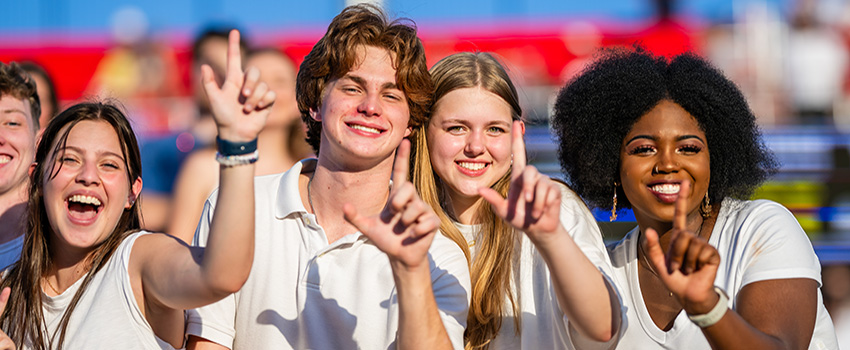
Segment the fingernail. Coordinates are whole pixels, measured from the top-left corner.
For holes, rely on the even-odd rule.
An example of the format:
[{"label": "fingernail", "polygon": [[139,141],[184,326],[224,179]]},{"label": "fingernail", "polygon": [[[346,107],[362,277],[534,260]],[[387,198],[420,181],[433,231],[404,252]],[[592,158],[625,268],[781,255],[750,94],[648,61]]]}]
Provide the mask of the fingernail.
[{"label": "fingernail", "polygon": [[676,271],[680,269],[681,265],[677,262],[671,262],[670,266],[671,270],[668,272],[671,274]]},{"label": "fingernail", "polygon": [[243,95],[246,95],[247,96],[251,94],[251,90],[249,89],[244,89],[243,91]]},{"label": "fingernail", "polygon": [[247,104],[246,103],[245,108],[247,111],[251,111],[253,108],[251,104]]}]

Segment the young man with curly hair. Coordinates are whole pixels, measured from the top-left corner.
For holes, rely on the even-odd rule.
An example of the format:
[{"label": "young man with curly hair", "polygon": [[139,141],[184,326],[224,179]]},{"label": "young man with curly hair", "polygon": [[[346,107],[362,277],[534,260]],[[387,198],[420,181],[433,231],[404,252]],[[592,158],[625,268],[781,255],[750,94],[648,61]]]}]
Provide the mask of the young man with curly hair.
[{"label": "young man with curly hair", "polygon": [[[439,219],[418,196],[412,184],[407,182],[410,129],[424,122],[433,92],[422,45],[413,26],[399,21],[389,22],[379,9],[364,5],[348,7],[332,21],[326,34],[313,48],[299,69],[296,90],[299,109],[308,127],[308,140],[319,158],[303,160],[284,173],[257,178],[257,202],[255,263],[244,289],[221,302],[199,310],[189,318],[190,349],[355,349],[419,348],[428,349],[462,348],[468,304],[469,278],[466,259],[460,247],[438,233]],[[195,241],[203,246],[214,201],[208,199]]]}]

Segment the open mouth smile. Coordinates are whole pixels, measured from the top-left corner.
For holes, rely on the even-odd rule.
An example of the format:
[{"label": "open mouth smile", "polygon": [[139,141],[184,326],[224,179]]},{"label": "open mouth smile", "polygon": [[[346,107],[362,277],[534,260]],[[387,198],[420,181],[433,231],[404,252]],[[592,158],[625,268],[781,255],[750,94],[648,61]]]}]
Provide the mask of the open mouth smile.
[{"label": "open mouth smile", "polygon": [[73,223],[85,225],[93,222],[101,211],[103,207],[101,200],[93,196],[79,194],[75,194],[65,199],[69,217]]}]

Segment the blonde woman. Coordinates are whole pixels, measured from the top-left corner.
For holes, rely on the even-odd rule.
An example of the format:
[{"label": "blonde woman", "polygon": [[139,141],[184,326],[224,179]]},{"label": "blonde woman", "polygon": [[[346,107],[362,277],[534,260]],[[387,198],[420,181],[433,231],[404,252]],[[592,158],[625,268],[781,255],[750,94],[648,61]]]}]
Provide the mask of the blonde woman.
[{"label": "blonde woman", "polygon": [[467,349],[566,349],[601,342],[613,342],[619,328],[620,312],[616,295],[604,275],[611,269],[598,228],[590,212],[571,190],[526,165],[523,136],[524,128],[516,91],[505,70],[491,55],[484,53],[458,53],[442,60],[430,69],[435,86],[434,104],[430,120],[412,134],[415,150],[412,177],[423,199],[431,205],[441,218],[440,230],[463,248],[470,260],[473,287],[465,339]]}]

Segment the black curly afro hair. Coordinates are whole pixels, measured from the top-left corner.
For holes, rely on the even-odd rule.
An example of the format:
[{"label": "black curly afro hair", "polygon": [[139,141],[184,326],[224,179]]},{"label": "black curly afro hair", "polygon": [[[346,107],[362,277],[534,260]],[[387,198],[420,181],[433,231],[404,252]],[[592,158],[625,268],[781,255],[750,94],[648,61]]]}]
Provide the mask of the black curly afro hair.
[{"label": "black curly afro hair", "polygon": [[[705,132],[710,153],[710,167],[709,200],[718,204],[724,197],[748,198],[761,183],[774,173],[777,166],[772,154],[763,144],[754,116],[740,90],[718,70],[704,59],[692,54],[683,54],[669,59],[655,56],[640,47],[605,49],[591,65],[561,89],[556,100],[552,125],[559,142],[558,154],[559,160],[572,188],[592,207],[611,208],[615,180],[619,181],[620,151],[623,140],[637,120],[663,100],[672,100],[695,117],[701,129]],[[622,189],[618,187],[618,206],[632,208]]]}]

